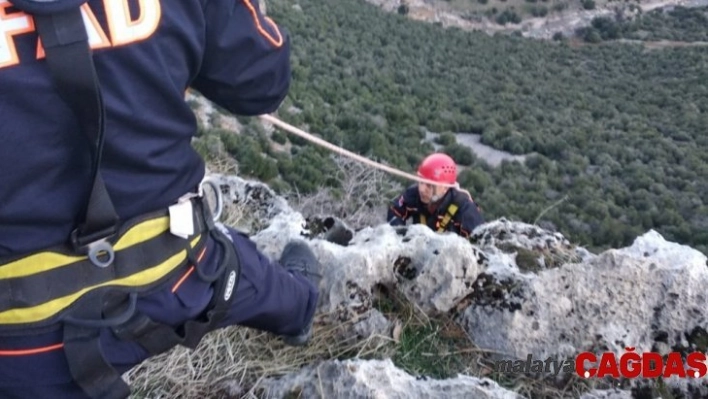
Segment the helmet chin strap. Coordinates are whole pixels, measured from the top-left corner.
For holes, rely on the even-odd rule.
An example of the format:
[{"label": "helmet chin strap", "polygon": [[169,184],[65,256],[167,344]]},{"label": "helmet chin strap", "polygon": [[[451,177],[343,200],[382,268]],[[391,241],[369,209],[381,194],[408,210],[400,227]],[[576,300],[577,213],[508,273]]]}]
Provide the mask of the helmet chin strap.
[{"label": "helmet chin strap", "polygon": [[[439,201],[448,191],[448,189],[446,189],[441,195],[433,194],[431,196],[431,201],[430,199],[431,204],[433,204]],[[455,188],[457,188],[459,187],[459,183],[455,183]],[[437,189],[438,188],[434,189],[437,190]]]},{"label": "helmet chin strap", "polygon": [[[447,191],[446,189],[442,195],[440,195],[432,194],[431,196],[430,203],[433,204],[440,200],[448,191],[449,187]],[[454,188],[458,190],[462,190],[461,189],[459,182],[455,182],[453,186],[449,188]],[[468,191],[467,194],[469,195]]]}]

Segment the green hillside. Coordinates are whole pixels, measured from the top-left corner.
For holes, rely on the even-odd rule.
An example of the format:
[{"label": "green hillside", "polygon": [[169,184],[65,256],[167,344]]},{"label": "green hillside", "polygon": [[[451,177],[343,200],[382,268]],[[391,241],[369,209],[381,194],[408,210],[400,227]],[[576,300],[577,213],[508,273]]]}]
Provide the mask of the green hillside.
[{"label": "green hillside", "polygon": [[[528,157],[526,164],[506,163],[494,169],[474,157],[467,148],[451,143],[445,148],[467,167],[459,181],[474,194],[488,219],[502,217],[533,222],[545,208],[567,195],[567,200],[543,215],[542,221],[551,223],[573,241],[594,249],[627,245],[638,235],[652,228],[671,239],[708,251],[708,52],[699,47],[673,48],[647,52],[642,46],[625,44],[584,45],[473,33],[412,21],[359,0],[277,0],[268,2],[268,14],[292,34],[294,85],[278,116],[348,149],[409,170],[433,147],[424,141],[425,132],[469,132],[482,134],[484,143],[517,154],[539,154]],[[251,169],[266,181],[280,175],[286,183],[306,193],[337,182],[330,180],[328,152],[311,144],[293,148],[292,155],[273,152],[261,141],[249,139],[248,149],[266,151],[278,161],[250,156]],[[243,142],[226,145],[235,154],[246,157]],[[295,144],[305,144],[300,138],[287,136]],[[292,105],[303,112],[288,112]]]},{"label": "green hillside", "polygon": [[673,44],[686,44],[698,42],[708,42],[708,7],[690,8],[679,6],[668,9],[659,9],[641,14],[629,21],[619,21],[615,18],[605,17],[595,17],[590,26],[578,30],[577,35],[589,42],[596,42],[607,40],[623,39],[649,41],[669,41]]}]

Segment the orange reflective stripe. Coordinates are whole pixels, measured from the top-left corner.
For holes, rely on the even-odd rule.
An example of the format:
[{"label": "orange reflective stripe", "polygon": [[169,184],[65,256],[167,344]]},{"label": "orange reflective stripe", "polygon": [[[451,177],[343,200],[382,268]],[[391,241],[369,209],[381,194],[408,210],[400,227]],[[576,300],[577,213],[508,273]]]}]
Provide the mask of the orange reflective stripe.
[{"label": "orange reflective stripe", "polygon": [[31,349],[17,350],[0,350],[0,356],[21,356],[37,354],[43,353],[63,348],[64,344],[62,343],[52,345],[38,348]]},{"label": "orange reflective stripe", "polygon": [[[170,292],[175,293],[177,290],[183,283],[191,274],[195,269],[196,265],[192,265],[178,281],[177,281]],[[206,245],[201,251],[197,259],[197,263],[200,262],[205,254],[206,250]]]},{"label": "orange reflective stripe", "polygon": [[394,207],[392,207],[390,208],[393,213],[398,217],[403,219],[405,217],[397,211]]},{"label": "orange reflective stripe", "polygon": [[244,5],[248,8],[252,16],[258,32],[267,40],[274,46],[277,48],[281,47],[283,43],[283,38],[277,25],[273,20],[268,17],[264,17],[264,19],[270,26],[275,32],[276,38],[270,33],[262,26],[260,21],[259,14],[256,9],[253,5],[250,0],[243,0]]}]

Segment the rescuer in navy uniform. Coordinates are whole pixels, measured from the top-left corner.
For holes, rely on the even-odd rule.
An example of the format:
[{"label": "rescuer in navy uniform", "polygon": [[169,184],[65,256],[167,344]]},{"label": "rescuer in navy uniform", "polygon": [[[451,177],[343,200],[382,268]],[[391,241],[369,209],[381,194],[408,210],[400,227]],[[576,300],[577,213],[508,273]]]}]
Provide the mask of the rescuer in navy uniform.
[{"label": "rescuer in navy uniform", "polygon": [[[252,116],[275,112],[287,94],[290,83],[290,44],[287,32],[261,13],[255,0],[0,0],[0,211],[0,398],[123,398],[128,396],[119,375],[142,361],[179,343],[193,348],[205,332],[230,325],[248,326],[277,334],[289,345],[307,345],[319,294],[320,264],[304,241],[289,242],[278,261],[267,259],[244,233],[214,225],[198,194],[206,166],[190,143],[197,130],[196,118],[184,98],[190,87],[234,114]],[[119,232],[105,229],[108,239],[81,238],[90,225],[75,229],[84,210],[94,205],[88,199],[95,181],[92,169],[96,149],[82,132],[85,119],[69,99],[81,92],[77,87],[63,92],[47,59],[68,65],[49,51],[55,46],[69,52],[76,30],[55,28],[79,5],[105,110],[99,173],[107,194],[121,223]],[[64,56],[77,66],[70,80],[89,76],[79,69],[80,57]],[[38,40],[40,20],[48,27],[47,40]],[[128,233],[129,221],[148,221]],[[159,247],[174,248],[174,258]],[[95,294],[95,300],[78,300]],[[57,18],[46,23],[49,13]]]},{"label": "rescuer in navy uniform", "polygon": [[484,219],[477,205],[467,191],[445,185],[456,185],[457,177],[457,165],[451,157],[443,153],[433,153],[425,158],[419,166],[417,174],[426,179],[441,183],[441,185],[434,185],[422,182],[408,187],[404,192],[391,202],[387,212],[387,219],[392,226],[405,225],[408,220],[415,224],[425,224],[433,230],[439,232],[450,231],[468,239],[473,230],[478,226],[484,223]]}]

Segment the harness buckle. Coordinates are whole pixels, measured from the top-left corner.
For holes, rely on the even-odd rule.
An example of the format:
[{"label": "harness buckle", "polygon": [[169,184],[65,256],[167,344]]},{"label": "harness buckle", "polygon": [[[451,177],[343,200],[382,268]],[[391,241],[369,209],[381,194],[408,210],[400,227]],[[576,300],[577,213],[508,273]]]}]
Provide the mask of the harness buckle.
[{"label": "harness buckle", "polygon": [[214,223],[218,222],[223,211],[224,205],[223,194],[220,187],[219,183],[213,178],[209,177],[205,177],[202,181],[199,186],[198,192],[198,196],[204,199],[205,205],[208,206],[208,202],[205,198],[204,185],[210,186],[213,190],[216,202],[216,210],[212,212],[212,219]]},{"label": "harness buckle", "polygon": [[116,225],[110,227],[88,235],[80,235],[78,228],[73,230],[71,234],[71,244],[76,252],[87,255],[93,264],[98,267],[103,268],[110,266],[113,262],[115,258],[114,250],[112,245],[109,241],[117,231]]}]

